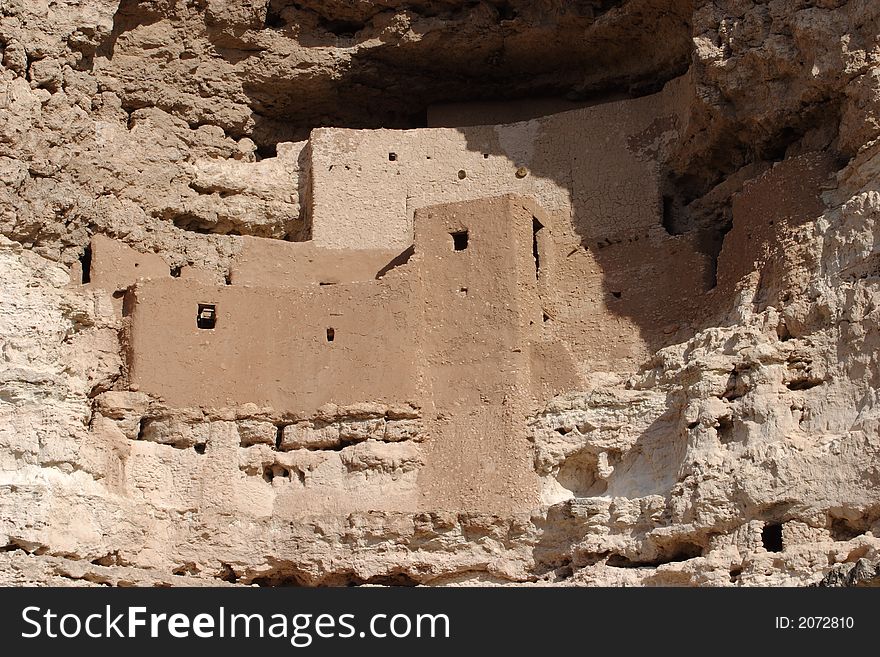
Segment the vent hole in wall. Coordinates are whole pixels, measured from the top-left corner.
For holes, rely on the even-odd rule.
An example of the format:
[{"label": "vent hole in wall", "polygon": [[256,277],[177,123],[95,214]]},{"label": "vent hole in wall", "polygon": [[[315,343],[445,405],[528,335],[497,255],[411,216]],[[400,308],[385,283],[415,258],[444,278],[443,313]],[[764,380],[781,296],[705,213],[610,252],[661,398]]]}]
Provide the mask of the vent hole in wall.
[{"label": "vent hole in wall", "polygon": [[469,240],[468,231],[464,230],[450,233],[453,243],[453,247],[455,251],[462,251],[467,249]]},{"label": "vent hole in wall", "polygon": [[389,152],[388,157],[389,161],[393,162],[397,161],[398,157],[396,153],[392,152]]},{"label": "vent hole in wall", "polygon": [[762,541],[764,548],[769,552],[781,552],[783,549],[783,529],[781,523],[771,523],[764,526],[761,533]]},{"label": "vent hole in wall", "polygon": [[263,473],[263,478],[267,483],[271,483],[276,479],[282,479],[291,480],[292,478],[290,470],[282,466],[275,464],[264,466]]},{"label": "vent hole in wall", "polygon": [[198,304],[197,313],[197,327],[200,329],[207,330],[214,329],[216,325],[216,304]]},{"label": "vent hole in wall", "polygon": [[327,342],[333,342],[335,339],[335,329],[329,326],[326,330],[326,338]]}]

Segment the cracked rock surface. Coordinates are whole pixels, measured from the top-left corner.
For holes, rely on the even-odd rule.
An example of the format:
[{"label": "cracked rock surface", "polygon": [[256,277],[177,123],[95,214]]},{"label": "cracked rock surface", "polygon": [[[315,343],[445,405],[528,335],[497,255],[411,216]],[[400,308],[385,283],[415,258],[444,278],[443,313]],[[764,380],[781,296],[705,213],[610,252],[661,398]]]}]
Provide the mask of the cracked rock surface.
[{"label": "cracked rock surface", "polygon": [[[880,563],[880,174],[880,5],[872,0],[620,0],[346,1],[11,0],[0,9],[0,585],[431,585],[514,584],[596,585],[876,585]],[[410,510],[426,443],[423,408],[362,403],[295,417],[251,404],[217,409],[179,408],[126,386],[121,317],[112,292],[82,284],[85,248],[99,234],[161,257],[175,274],[197,269],[207,282],[223,285],[245,235],[297,242],[309,236],[307,138],[314,127],[418,128],[432,104],[556,97],[584,104],[645,95],[682,76],[680,139],[671,145],[666,188],[673,236],[697,230],[742,276],[728,284],[733,302],[688,340],[659,349],[633,370],[594,372],[580,390],[548,398],[526,423],[542,502],[528,513],[494,514],[463,509]],[[760,260],[743,260],[737,246],[753,238],[732,221],[735,195],[788,164],[819,153],[830,168],[815,216],[778,232]]]}]

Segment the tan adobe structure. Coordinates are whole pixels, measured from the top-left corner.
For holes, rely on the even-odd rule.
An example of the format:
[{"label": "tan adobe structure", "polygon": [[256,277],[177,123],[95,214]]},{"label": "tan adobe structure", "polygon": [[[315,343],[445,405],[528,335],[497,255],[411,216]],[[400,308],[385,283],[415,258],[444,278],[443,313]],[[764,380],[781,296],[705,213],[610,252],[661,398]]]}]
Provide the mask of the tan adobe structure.
[{"label": "tan adobe structure", "polygon": [[[303,282],[294,287],[241,261],[228,286],[209,286],[197,281],[167,278],[139,282],[127,295],[125,313],[129,318],[129,375],[132,385],[177,407],[229,407],[249,403],[271,407],[291,418],[312,417],[328,404],[344,406],[366,401],[388,405],[404,403],[420,410],[433,445],[423,474],[423,493],[434,501],[467,507],[485,504],[526,508],[535,502],[538,483],[530,466],[524,420],[533,401],[579,385],[569,349],[545,336],[542,294],[552,276],[549,264],[541,265],[541,254],[550,251],[548,217],[531,202],[509,196],[477,202],[440,206],[417,213],[414,249],[407,262],[388,269],[389,257],[366,251],[334,254],[353,280]],[[288,262],[303,256],[322,259],[312,246],[287,243]],[[483,436],[505,437],[507,442],[487,451]],[[248,240],[244,254],[251,257],[267,243]],[[450,487],[450,471],[460,487]],[[483,453],[479,460],[471,457],[475,450]]]},{"label": "tan adobe structure", "polygon": [[[124,314],[127,376],[131,388],[180,409],[264,408],[274,422],[240,430],[242,448],[256,443],[277,451],[265,473],[307,472],[315,451],[338,450],[344,465],[353,456],[404,465],[404,474],[382,488],[391,508],[529,509],[541,496],[525,419],[555,395],[581,389],[595,372],[633,370],[652,350],[690,336],[705,316],[724,309],[742,276],[728,263],[731,250],[764,248],[738,238],[764,198],[761,185],[788,185],[786,170],[774,171],[734,206],[734,232],[718,267],[696,231],[672,236],[665,225],[662,168],[664,146],[680,128],[674,101],[675,82],[655,96],[579,109],[517,124],[454,129],[436,128],[407,131],[319,129],[299,150],[307,159],[311,241],[300,242],[242,236],[223,285],[193,266],[172,273],[163,262],[102,237],[93,242],[94,283],[113,291]],[[592,486],[598,475],[564,471],[551,486],[551,497]],[[306,507],[361,508],[341,490],[296,499]],[[148,420],[138,432],[145,439],[179,441],[179,430]]]},{"label": "tan adobe structure", "polygon": [[535,199],[554,223],[554,247],[547,257],[556,260],[556,283],[547,292],[546,309],[557,337],[569,344],[582,371],[632,369],[657,347],[685,338],[692,332],[691,319],[707,304],[698,297],[714,286],[714,259],[697,232],[671,236],[664,227],[663,168],[666,150],[687,123],[680,106],[683,79],[672,81],[659,94],[572,110],[527,121],[504,125],[406,130],[355,130],[330,128],[314,130],[304,152],[309,163],[310,234],[315,245],[328,248],[407,248],[412,242],[415,210],[443,203],[483,199],[510,193]]},{"label": "tan adobe structure", "polygon": [[[445,376],[458,381],[457,388],[471,387],[476,398],[499,384],[521,377],[524,390],[538,385],[541,394],[576,386],[577,378],[569,350],[546,337],[543,292],[550,288],[552,260],[540,255],[550,251],[549,218],[526,198],[504,197],[483,201],[441,206],[418,212],[415,244],[407,260],[396,266],[388,251],[332,251],[337,273],[295,283],[265,269],[266,255],[287,251],[281,262],[295,270],[303,257],[319,271],[328,254],[307,244],[249,239],[225,287],[165,276],[136,284],[126,300],[126,314],[130,316],[129,379],[143,391],[153,393],[178,406],[222,406],[256,402],[291,414],[312,412],[326,403],[351,404],[359,401],[406,402],[423,399],[425,382],[439,370],[479,363],[473,372]],[[532,383],[529,364],[535,363],[539,378]],[[208,306],[212,309],[209,327],[201,316]],[[493,371],[484,381],[483,369]]]}]

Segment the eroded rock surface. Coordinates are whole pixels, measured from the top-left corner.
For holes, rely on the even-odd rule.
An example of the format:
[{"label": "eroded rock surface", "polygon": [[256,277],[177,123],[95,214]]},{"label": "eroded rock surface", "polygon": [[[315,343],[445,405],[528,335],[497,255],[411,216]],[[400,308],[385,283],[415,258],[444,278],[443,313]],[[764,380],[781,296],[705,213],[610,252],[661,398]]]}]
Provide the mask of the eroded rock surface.
[{"label": "eroded rock surface", "polygon": [[[880,6],[871,0],[664,2],[483,1],[65,2],[19,0],[0,9],[0,583],[53,585],[344,584],[861,585],[875,583],[880,556],[880,225]],[[224,398],[162,388],[161,377],[138,379],[138,356],[161,369],[169,353],[138,353],[139,300],[154,290],[218,291],[185,314],[196,346],[209,340],[195,322],[224,321],[225,302],[267,289],[254,315],[330,297],[354,304],[367,287],[414,346],[411,394],[367,394],[355,384],[319,404],[272,401],[317,398],[311,377],[260,379],[223,379]],[[465,283],[447,271],[417,278],[440,252],[419,247],[419,222],[499,215],[497,197],[509,193],[536,204],[534,233],[523,232],[528,258],[495,258]],[[519,295],[495,296],[476,332],[459,327],[460,310],[436,316],[422,306],[481,302],[481,291],[504,281],[510,271]],[[344,325],[319,320],[317,342],[344,350],[349,327],[371,340],[368,312]],[[476,344],[505,353],[465,375]],[[479,247],[472,224],[469,245],[450,227],[449,251]],[[244,376],[247,371],[218,362],[215,376]],[[453,292],[450,302],[431,291],[440,283]],[[364,364],[398,360],[359,353]]]}]

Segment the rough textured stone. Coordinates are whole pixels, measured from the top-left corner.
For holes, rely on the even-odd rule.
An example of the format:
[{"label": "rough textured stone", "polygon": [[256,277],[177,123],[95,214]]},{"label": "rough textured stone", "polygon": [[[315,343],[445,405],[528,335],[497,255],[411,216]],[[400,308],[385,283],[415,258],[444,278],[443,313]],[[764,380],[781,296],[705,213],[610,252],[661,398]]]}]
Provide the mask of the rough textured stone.
[{"label": "rough textured stone", "polygon": [[[258,3],[23,2],[0,8],[0,583],[58,585],[336,584],[875,585],[880,533],[880,286],[880,4],[860,0],[529,2],[271,0]],[[131,381],[128,286],[198,284],[205,290],[264,285],[275,271],[288,246],[298,249],[274,294],[400,276],[412,254],[374,254],[354,272],[337,267],[325,246],[400,251],[411,241],[412,216],[438,202],[474,200],[512,191],[531,196],[554,216],[554,250],[535,252],[566,274],[538,285],[538,295],[557,294],[536,321],[555,341],[513,356],[532,376],[484,362],[479,379],[452,378],[453,350],[428,351],[415,382],[441,391],[449,380],[465,391],[419,407],[418,398],[345,400],[300,410],[249,398],[185,407]],[[520,491],[511,457],[533,477],[534,493],[505,508],[498,480]],[[408,184],[382,184],[417,153],[426,158]],[[693,310],[669,301],[685,277],[697,292]],[[606,136],[593,118],[617,115],[626,129]],[[368,231],[320,234],[333,218]],[[346,173],[374,157],[383,167]],[[315,236],[323,246],[284,245]],[[618,168],[614,153],[625,151],[630,165]],[[629,108],[661,106],[655,117]]]}]

